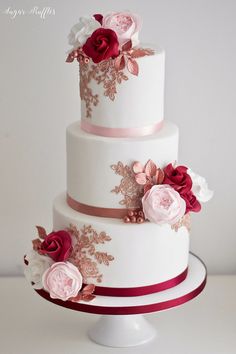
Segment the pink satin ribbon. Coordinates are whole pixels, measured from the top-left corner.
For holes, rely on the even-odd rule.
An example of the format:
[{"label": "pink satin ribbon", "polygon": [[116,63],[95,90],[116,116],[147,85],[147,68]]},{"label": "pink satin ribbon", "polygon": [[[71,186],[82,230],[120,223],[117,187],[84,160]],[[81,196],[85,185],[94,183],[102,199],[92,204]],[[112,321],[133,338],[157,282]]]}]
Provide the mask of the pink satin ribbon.
[{"label": "pink satin ribbon", "polygon": [[145,286],[128,288],[119,288],[109,287],[95,286],[95,290],[94,294],[97,295],[107,296],[124,297],[140,296],[155,293],[169,289],[179,284],[183,281],[184,281],[186,277],[188,272],[188,268],[187,268],[181,273],[173,278],[163,282]]},{"label": "pink satin ribbon", "polygon": [[127,209],[113,208],[106,208],[91,206],[81,203],[77,201],[72,198],[67,194],[67,202],[70,207],[75,210],[82,213],[87,215],[94,216],[112,218],[116,218],[120,219],[125,217],[127,214]]},{"label": "pink satin ribbon", "polygon": [[82,120],[81,121],[81,129],[86,132],[96,135],[108,137],[139,137],[153,134],[153,133],[157,132],[161,129],[163,125],[163,121],[157,123],[152,125],[135,128],[113,128],[103,127],[95,125],[84,119]]}]

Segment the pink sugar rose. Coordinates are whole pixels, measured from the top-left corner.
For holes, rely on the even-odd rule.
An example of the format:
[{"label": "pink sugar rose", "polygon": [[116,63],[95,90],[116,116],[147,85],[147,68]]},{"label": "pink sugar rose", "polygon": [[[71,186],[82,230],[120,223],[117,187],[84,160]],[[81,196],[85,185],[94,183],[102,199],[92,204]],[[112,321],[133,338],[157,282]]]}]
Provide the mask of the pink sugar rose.
[{"label": "pink sugar rose", "polygon": [[83,281],[82,276],[77,267],[72,264],[73,263],[67,262],[56,262],[49,268],[45,271],[42,277],[42,282],[44,289],[50,293],[50,297],[55,299],[59,299],[65,301],[72,297],[76,297],[82,286]]},{"label": "pink sugar rose", "polygon": [[120,46],[121,47],[126,43],[131,40],[132,41],[132,45],[133,47],[139,44],[139,40],[138,37],[139,31],[141,28],[141,20],[139,16],[135,14],[133,14],[129,12],[113,12],[103,17],[102,23],[102,27],[111,29],[116,32]]},{"label": "pink sugar rose", "polygon": [[146,218],[150,221],[161,225],[167,223],[171,225],[175,224],[177,222],[184,216],[186,208],[186,204],[183,198],[181,198],[180,194],[168,185],[162,184],[164,185],[154,185],[151,189],[147,191],[142,199],[143,211]]}]

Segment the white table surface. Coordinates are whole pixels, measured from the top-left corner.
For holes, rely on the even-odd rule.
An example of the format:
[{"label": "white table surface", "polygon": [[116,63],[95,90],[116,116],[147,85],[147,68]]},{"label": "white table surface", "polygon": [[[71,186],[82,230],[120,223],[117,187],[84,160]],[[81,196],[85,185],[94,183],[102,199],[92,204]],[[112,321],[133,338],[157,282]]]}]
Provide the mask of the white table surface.
[{"label": "white table surface", "polygon": [[158,331],[158,336],[152,341],[141,346],[128,348],[111,348],[101,346],[90,341],[87,336],[87,330],[97,320],[99,315],[88,314],[65,309],[46,301],[36,294],[24,278],[0,278],[0,354],[94,354],[105,353],[166,354],[236,354],[236,276],[209,276],[206,288],[199,297],[179,307],[167,311],[150,314],[145,316]]}]

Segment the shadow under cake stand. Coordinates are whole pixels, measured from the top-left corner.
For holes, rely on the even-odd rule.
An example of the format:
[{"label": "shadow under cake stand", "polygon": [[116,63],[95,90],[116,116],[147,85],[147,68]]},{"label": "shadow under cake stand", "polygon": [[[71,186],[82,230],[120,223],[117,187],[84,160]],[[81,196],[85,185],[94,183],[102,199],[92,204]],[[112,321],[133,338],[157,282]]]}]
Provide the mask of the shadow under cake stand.
[{"label": "shadow under cake stand", "polygon": [[88,333],[91,340],[104,346],[117,347],[126,347],[139,345],[147,342],[156,336],[156,331],[142,315],[143,314],[166,310],[186,303],[200,294],[206,285],[207,273],[206,267],[202,261],[194,254],[190,253],[189,258],[188,274],[184,281],[178,285],[170,289],[148,295],[128,297],[116,297],[96,295],[96,298],[90,303],[82,302],[76,303],[69,301],[65,302],[57,299],[50,298],[49,293],[43,290],[36,290],[40,296],[53,303],[64,307],[79,311],[102,315],[94,325],[90,329]]}]

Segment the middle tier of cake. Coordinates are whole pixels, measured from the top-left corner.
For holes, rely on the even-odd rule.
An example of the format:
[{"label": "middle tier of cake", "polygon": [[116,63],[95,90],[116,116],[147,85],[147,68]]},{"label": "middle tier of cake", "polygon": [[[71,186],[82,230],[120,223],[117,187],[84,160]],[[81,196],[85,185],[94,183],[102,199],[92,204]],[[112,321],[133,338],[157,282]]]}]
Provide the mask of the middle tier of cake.
[{"label": "middle tier of cake", "polygon": [[178,130],[177,126],[169,122],[165,122],[162,129],[158,132],[149,136],[134,138],[114,138],[97,136],[85,132],[81,130],[79,121],[70,125],[67,129],[67,186],[68,202],[71,207],[75,209],[92,215],[105,216],[102,214],[96,214],[96,208],[117,209],[125,209],[132,208],[132,202],[134,186],[132,177],[130,179],[132,164],[136,161],[140,161],[143,165],[150,159],[154,161],[157,166],[162,167],[168,164],[177,161],[178,153]]}]

